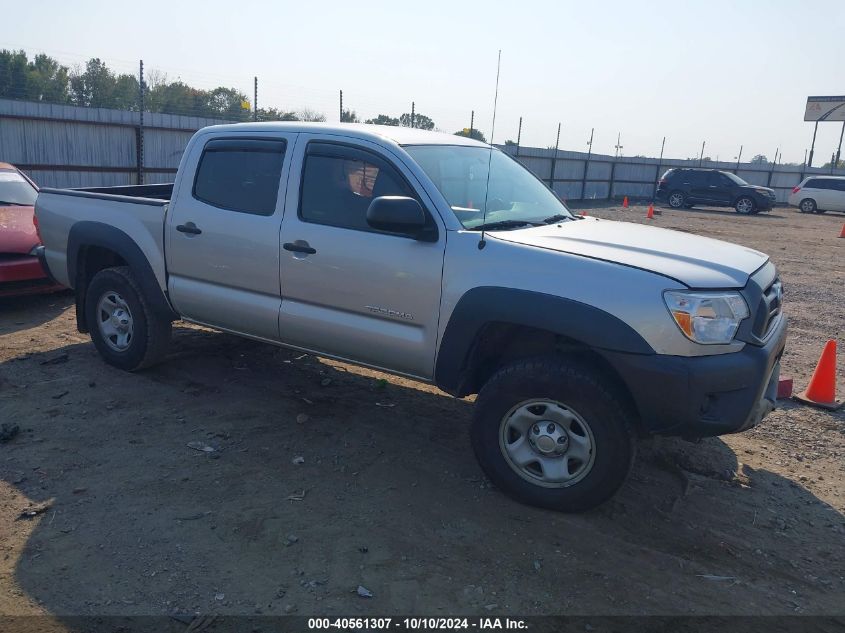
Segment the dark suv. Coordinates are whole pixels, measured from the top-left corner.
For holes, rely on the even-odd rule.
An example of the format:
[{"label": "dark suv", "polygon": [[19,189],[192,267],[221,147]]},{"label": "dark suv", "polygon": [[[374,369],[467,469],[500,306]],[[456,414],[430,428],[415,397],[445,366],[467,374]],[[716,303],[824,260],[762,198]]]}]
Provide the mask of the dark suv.
[{"label": "dark suv", "polygon": [[658,182],[656,196],[657,200],[664,201],[674,208],[689,207],[696,205],[734,207],[739,214],[753,214],[771,209],[776,201],[774,190],[769,188],[751,185],[732,173],[710,169],[676,168],[667,170]]}]

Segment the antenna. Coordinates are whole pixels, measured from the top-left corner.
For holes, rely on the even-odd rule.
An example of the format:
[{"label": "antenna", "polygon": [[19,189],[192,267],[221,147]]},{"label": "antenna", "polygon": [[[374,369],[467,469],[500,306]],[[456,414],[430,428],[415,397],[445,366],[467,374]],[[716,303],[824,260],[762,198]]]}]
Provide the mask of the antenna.
[{"label": "antenna", "polygon": [[[490,174],[493,150],[493,145],[495,130],[495,126],[497,106],[501,59],[501,49],[499,49],[498,54],[496,82],[492,123],[490,140],[489,145],[488,168],[485,192],[482,226],[486,223],[487,206],[489,191]],[[478,244],[478,249],[481,250],[487,245],[484,239],[484,228],[482,228],[480,240]]]}]

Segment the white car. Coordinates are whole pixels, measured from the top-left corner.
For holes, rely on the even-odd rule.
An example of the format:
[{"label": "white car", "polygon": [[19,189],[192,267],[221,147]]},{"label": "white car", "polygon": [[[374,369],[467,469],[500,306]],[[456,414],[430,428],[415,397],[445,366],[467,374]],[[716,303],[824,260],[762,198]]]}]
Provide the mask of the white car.
[{"label": "white car", "polygon": [[806,178],[797,186],[793,188],[788,200],[790,205],[798,207],[802,213],[823,213],[827,211],[845,211],[845,176],[812,176]]}]

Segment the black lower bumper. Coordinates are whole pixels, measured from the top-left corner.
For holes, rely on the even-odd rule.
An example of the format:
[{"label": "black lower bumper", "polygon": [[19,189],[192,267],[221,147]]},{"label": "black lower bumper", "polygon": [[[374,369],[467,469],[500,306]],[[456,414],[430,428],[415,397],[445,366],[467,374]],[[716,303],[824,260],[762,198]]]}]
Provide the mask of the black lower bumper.
[{"label": "black lower bumper", "polygon": [[696,437],[715,436],[743,431],[760,422],[775,406],[781,356],[785,346],[787,326],[786,317],[780,316],[765,344],[761,347],[748,344],[739,352],[709,356],[687,357],[660,355],[640,355],[611,352],[602,352],[626,384],[638,409],[643,429],[647,433]]}]

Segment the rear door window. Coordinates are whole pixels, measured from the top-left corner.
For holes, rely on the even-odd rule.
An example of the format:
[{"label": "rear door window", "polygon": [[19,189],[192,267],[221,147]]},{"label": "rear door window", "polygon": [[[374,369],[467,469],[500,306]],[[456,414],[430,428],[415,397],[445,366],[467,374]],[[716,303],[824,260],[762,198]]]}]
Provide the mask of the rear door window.
[{"label": "rear door window", "polygon": [[285,140],[239,139],[216,139],[207,143],[201,156],[194,183],[193,194],[196,199],[223,209],[256,215],[271,216],[275,211],[286,144]]}]

